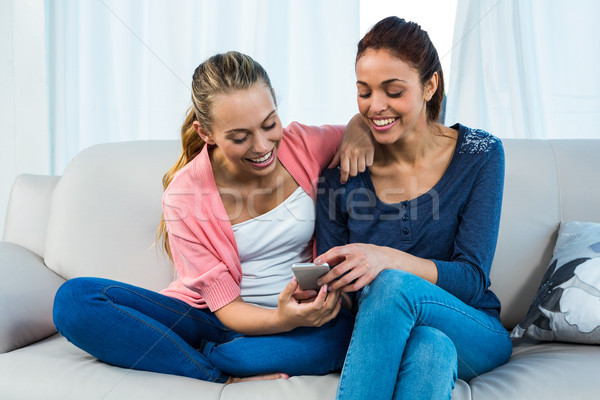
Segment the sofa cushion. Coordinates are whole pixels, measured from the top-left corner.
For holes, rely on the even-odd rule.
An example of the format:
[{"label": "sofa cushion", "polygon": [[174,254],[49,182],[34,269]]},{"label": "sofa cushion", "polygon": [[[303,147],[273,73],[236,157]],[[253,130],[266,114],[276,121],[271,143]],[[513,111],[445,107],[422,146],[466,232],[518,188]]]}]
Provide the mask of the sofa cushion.
[{"label": "sofa cushion", "polygon": [[[0,355],[0,398],[15,399],[74,400],[87,399],[128,399],[161,400],[175,398],[179,399],[228,400],[238,399],[251,400],[310,399],[334,399],[336,390],[339,374],[331,374],[323,376],[295,376],[285,380],[247,382],[228,385],[207,382],[185,377],[119,368],[103,363],[69,343],[66,339],[57,334],[42,341],[18,350]],[[471,399],[469,386],[463,381],[459,379],[452,394],[452,400],[466,400]]]},{"label": "sofa cushion", "polygon": [[37,341],[56,333],[52,319],[52,305],[55,293],[64,280],[56,275],[44,265],[41,257],[29,250],[16,244],[7,242],[0,242],[0,353],[9,352]]},{"label": "sofa cushion", "polygon": [[164,289],[172,280],[174,271],[171,263],[161,250],[154,246],[156,232],[162,212],[162,176],[175,162],[179,155],[179,143],[175,141],[139,141],[97,145],[84,150],[69,164],[54,191],[51,204],[45,251],[45,261],[47,266],[66,279],[84,276],[104,277],[156,290]]},{"label": "sofa cushion", "polygon": [[554,340],[595,344],[600,343],[600,223],[565,222],[561,224],[552,260],[543,278],[538,291],[525,318],[512,332],[514,338],[525,336],[541,340]]},{"label": "sofa cushion", "polygon": [[523,319],[538,288],[541,279],[552,257],[560,221],[583,221],[600,222],[600,208],[597,201],[600,197],[600,185],[593,184],[600,181],[600,140],[568,139],[555,140],[503,139],[506,156],[506,175],[498,244],[490,275],[491,289],[501,300],[502,308],[501,315],[504,326],[511,330]]},{"label": "sofa cushion", "polygon": [[597,399],[600,392],[600,383],[597,378],[600,374],[600,346],[553,342],[535,342],[530,339],[519,339],[514,341],[514,349],[510,361],[506,364],[471,380],[470,385],[473,400],[508,399],[538,400],[561,399]]},{"label": "sofa cushion", "polygon": [[119,368],[101,362],[71,344],[60,335],[56,334],[42,341],[0,356],[0,398],[7,399],[79,400],[84,399],[128,399],[161,400],[173,398],[199,398],[209,400],[220,399],[223,385],[177,376]]}]

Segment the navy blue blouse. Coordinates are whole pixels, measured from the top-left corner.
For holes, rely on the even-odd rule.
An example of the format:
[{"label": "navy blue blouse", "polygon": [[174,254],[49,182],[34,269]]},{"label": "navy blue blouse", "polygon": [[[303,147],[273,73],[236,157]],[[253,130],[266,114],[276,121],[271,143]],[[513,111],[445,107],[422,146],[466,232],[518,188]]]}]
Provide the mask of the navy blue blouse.
[{"label": "navy blue blouse", "polygon": [[456,124],[452,128],[458,130],[457,144],[451,161],[443,176],[430,191],[414,199],[393,204],[385,203],[376,196],[372,180],[368,170],[351,179],[344,185],[339,183],[340,169],[325,170],[320,182],[318,193],[316,227],[317,253],[321,254],[333,247],[351,243],[366,243],[391,247],[434,262],[438,270],[438,285],[467,304],[499,318],[500,301],[489,289],[490,283],[489,275],[497,241],[504,180],[504,151],[500,140],[486,132]]}]

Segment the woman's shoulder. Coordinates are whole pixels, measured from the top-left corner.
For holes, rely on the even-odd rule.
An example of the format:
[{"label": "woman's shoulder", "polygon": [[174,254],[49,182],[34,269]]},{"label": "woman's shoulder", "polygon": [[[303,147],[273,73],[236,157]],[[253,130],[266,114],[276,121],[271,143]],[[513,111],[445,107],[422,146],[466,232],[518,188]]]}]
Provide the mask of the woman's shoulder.
[{"label": "woman's shoulder", "polygon": [[171,181],[165,190],[163,196],[163,204],[168,200],[168,204],[176,204],[180,205],[191,201],[195,201],[195,196],[207,196],[212,192],[216,192],[216,187],[212,173],[210,162],[206,162],[203,152],[202,152],[176,172]]},{"label": "woman's shoulder", "polygon": [[482,129],[468,127],[457,123],[451,128],[458,130],[457,152],[460,154],[487,154],[502,150],[502,141],[497,137]]},{"label": "woman's shoulder", "polygon": [[294,122],[284,129],[282,141],[280,147],[278,156],[290,173],[295,177],[301,171],[302,174],[307,174],[310,180],[316,179],[320,173],[332,160],[339,145],[343,131],[343,127],[337,127],[325,125],[317,127],[313,126],[309,126]]},{"label": "woman's shoulder", "polygon": [[165,193],[178,193],[189,190],[190,185],[193,180],[192,173],[193,175],[191,163],[188,163],[176,172],[168,186],[165,189]]},{"label": "woman's shoulder", "polygon": [[315,126],[305,125],[298,122],[293,122],[284,129],[284,140],[285,140],[292,145],[300,145],[310,147],[320,147],[328,144],[337,148],[344,130],[344,126],[325,125],[319,126]]},{"label": "woman's shoulder", "polygon": [[297,121],[293,121],[283,130],[296,135],[321,135],[331,133],[336,133],[341,136],[345,128],[345,125],[334,125],[326,124],[318,126],[314,125],[308,125],[301,123]]}]

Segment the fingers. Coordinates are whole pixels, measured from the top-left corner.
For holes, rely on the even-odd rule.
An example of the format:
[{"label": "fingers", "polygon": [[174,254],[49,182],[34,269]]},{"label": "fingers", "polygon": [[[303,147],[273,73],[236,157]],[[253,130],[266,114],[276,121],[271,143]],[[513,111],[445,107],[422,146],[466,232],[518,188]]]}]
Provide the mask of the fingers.
[{"label": "fingers", "polygon": [[345,260],[347,254],[346,249],[345,251],[346,246],[337,246],[332,248],[324,253],[318,256],[314,261],[315,264],[322,264],[327,263],[330,265],[336,265]]},{"label": "fingers", "polygon": [[334,292],[330,292],[328,296],[328,300],[327,309],[331,310],[326,316],[322,324],[324,324],[334,319],[338,314],[341,309],[342,305],[341,291],[336,291]]},{"label": "fingers", "polygon": [[365,249],[358,248],[355,243],[347,245],[335,247],[316,258],[315,263],[327,262],[332,265],[336,265],[326,274],[320,278],[320,283],[329,284],[329,291],[341,290],[345,292],[356,291],[370,283],[378,275],[379,270],[373,266],[368,253]]},{"label": "fingers", "polygon": [[337,316],[341,307],[341,291],[330,292],[327,285],[324,285],[320,290],[318,295],[312,303],[305,303],[300,305],[304,307],[305,322],[306,320],[305,326],[321,326],[330,321]]},{"label": "fingers", "polygon": [[364,172],[366,169],[366,158],[362,157],[357,160],[356,170],[357,168],[357,174],[360,173]]},{"label": "fingers", "polygon": [[322,285],[315,299],[311,304],[313,306],[317,309],[321,309],[325,303],[326,299],[328,295],[328,285]]},{"label": "fingers", "polygon": [[357,157],[354,157],[350,158],[348,163],[349,165],[349,172],[348,170],[349,177],[353,177],[357,175],[358,173],[358,167],[359,159],[355,158]]},{"label": "fingers", "polygon": [[[320,284],[334,285],[336,282],[335,280],[337,279],[347,271],[347,264],[342,262],[332,269],[326,274],[321,277],[318,282]],[[335,288],[331,286],[330,290],[335,290],[339,289],[339,284]]]},{"label": "fingers", "polygon": [[295,277],[293,277],[289,283],[286,286],[280,293],[279,296],[279,300],[284,302],[288,302],[293,296],[295,292],[298,288],[299,286],[297,281]]},{"label": "fingers", "polygon": [[373,165],[374,159],[374,148],[373,150],[369,152],[366,156],[366,161],[365,159],[366,167],[369,167]]},{"label": "fingers", "polygon": [[313,302],[305,302],[292,300],[293,292],[298,285],[297,280],[293,279],[282,291],[279,296],[278,310],[285,320],[287,325],[292,327],[305,326],[311,326],[316,327],[324,324],[336,317],[339,312],[341,304],[341,291],[329,292],[329,286],[323,284]]},{"label": "fingers", "polygon": [[343,292],[353,292],[357,291],[361,289],[373,281],[374,278],[370,278],[369,276],[365,275],[363,275],[350,285],[348,285],[344,286],[341,290]]},{"label": "fingers", "polygon": [[346,246],[338,246],[329,250],[316,258],[314,261],[316,264],[320,264],[327,263],[334,266],[330,271],[319,279],[319,284],[329,284],[335,279],[342,275],[346,270],[343,264],[346,259],[347,255]]},{"label": "fingers", "polygon": [[369,266],[363,259],[356,257],[349,257],[342,263],[338,265],[331,272],[337,277],[329,283],[330,290],[341,290],[345,292],[357,291],[373,281],[376,277],[378,272]]},{"label": "fingers", "polygon": [[293,294],[293,298],[298,301],[301,302],[301,301],[310,300],[317,296],[317,291],[315,290],[304,290],[298,285]]},{"label": "fingers", "polygon": [[359,279],[368,280],[364,273],[361,269],[357,268],[349,268],[347,273],[336,280],[330,284],[330,290],[341,290],[345,292],[350,292],[355,291],[359,289],[358,285]]},{"label": "fingers", "polygon": [[[315,314],[314,326],[321,326],[335,318],[338,314],[341,308],[341,292],[336,291],[334,292],[329,292],[326,294],[326,298],[320,310],[318,310]],[[326,284],[324,287],[326,288]]]},{"label": "fingers", "polygon": [[341,156],[336,159],[336,166],[338,161],[340,166],[340,182],[345,184],[349,177],[353,177],[365,171],[369,167],[373,164],[374,156],[374,152],[371,151],[365,154],[353,154],[346,156]]},{"label": "fingers", "polygon": [[331,169],[337,167],[340,162],[340,155],[341,149],[337,149],[339,150],[335,153],[334,157],[328,166],[328,169]]},{"label": "fingers", "polygon": [[356,260],[349,259],[344,256],[339,257],[342,258],[342,261],[337,263],[333,268],[319,279],[319,284],[327,284],[330,286],[330,290],[336,290],[340,289],[344,285],[350,281],[344,281],[340,284],[338,280],[352,269],[356,266],[357,262]]},{"label": "fingers", "polygon": [[346,157],[340,157],[339,163],[340,165],[340,183],[344,184],[345,183],[347,182],[350,170],[350,160]]},{"label": "fingers", "polygon": [[318,293],[316,290],[307,290],[305,291],[300,288],[298,288],[293,295],[294,299],[301,302],[302,301],[310,300],[316,297]]},{"label": "fingers", "polygon": [[337,303],[340,298],[342,292],[338,291],[331,291],[329,287],[328,289],[328,294],[323,307],[328,310],[332,310],[335,309]]},{"label": "fingers", "polygon": [[347,260],[339,264],[328,273],[329,277],[325,276],[323,278],[329,279],[328,284],[331,291],[339,290],[345,287],[353,281],[359,276],[360,276],[360,272],[356,268],[357,264],[356,260]]}]

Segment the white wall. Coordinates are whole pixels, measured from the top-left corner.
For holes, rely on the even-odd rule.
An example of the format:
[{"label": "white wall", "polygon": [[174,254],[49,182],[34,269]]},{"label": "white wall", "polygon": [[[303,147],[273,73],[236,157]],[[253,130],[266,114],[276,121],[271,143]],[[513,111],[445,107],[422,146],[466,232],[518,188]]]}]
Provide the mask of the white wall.
[{"label": "white wall", "polygon": [[192,73],[201,61],[216,53],[235,50],[248,54],[261,63],[268,72],[279,101],[278,111],[284,125],[294,121],[317,125],[325,123],[345,124],[356,113],[353,58],[359,31],[358,0],[178,0],[175,8],[172,0],[77,0],[52,0],[48,5],[48,71],[53,159],[53,171],[60,174],[73,157],[82,149],[98,143],[145,139],[176,139],[187,108],[191,105],[190,88]]},{"label": "white wall", "polygon": [[[1,0],[0,5],[0,232],[3,232],[9,193],[14,178],[20,173],[48,174],[50,163],[46,74],[45,28],[44,0]],[[27,46],[20,45],[27,42]]]},{"label": "white wall", "polygon": [[571,139],[598,138],[600,121],[600,78],[598,72],[600,61],[600,26],[598,22],[600,3],[596,0],[572,0],[567,2],[559,0],[529,1],[509,0],[458,0],[457,7],[452,65],[456,72],[451,78],[451,89],[448,93],[445,124],[459,122],[468,126],[480,128],[502,138]]}]

